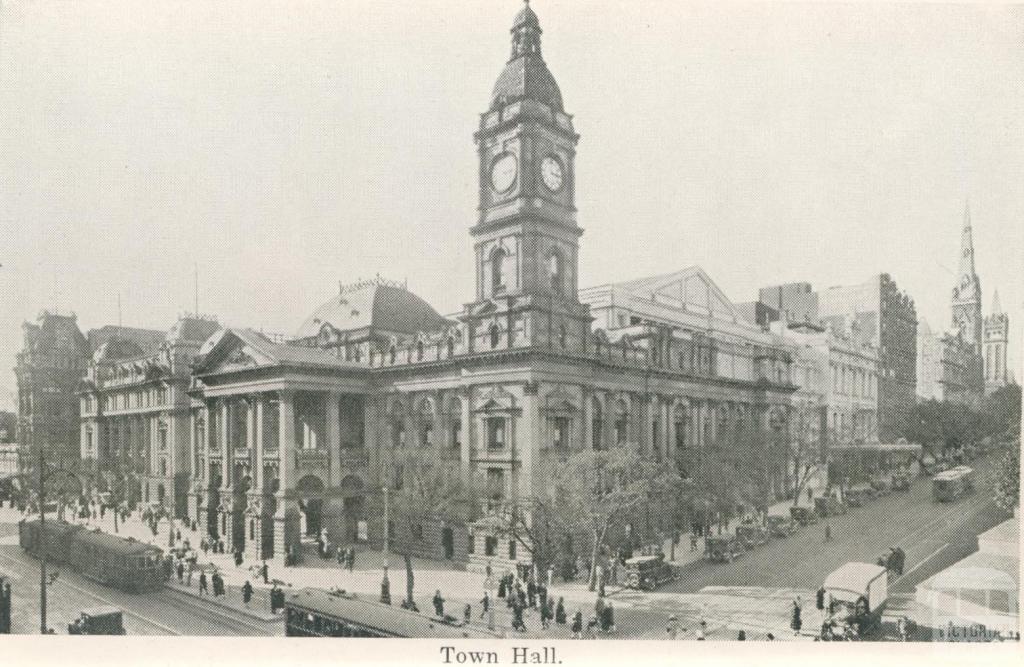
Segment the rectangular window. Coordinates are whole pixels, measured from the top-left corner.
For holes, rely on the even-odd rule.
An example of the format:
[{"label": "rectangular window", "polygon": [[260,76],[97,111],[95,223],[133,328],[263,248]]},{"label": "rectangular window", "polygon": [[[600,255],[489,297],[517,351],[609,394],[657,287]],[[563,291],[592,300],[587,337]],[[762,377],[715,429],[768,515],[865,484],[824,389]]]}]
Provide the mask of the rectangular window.
[{"label": "rectangular window", "polygon": [[451,434],[451,447],[454,449],[461,449],[462,437],[461,420],[456,419],[452,421]]},{"label": "rectangular window", "polygon": [[568,417],[555,417],[551,419],[552,437],[552,446],[556,449],[568,450],[569,446],[570,430],[570,421]]},{"label": "rectangular window", "polygon": [[510,560],[515,560],[517,556],[517,545],[515,537],[510,537],[509,542],[508,556]]},{"label": "rectangular window", "polygon": [[493,557],[496,553],[497,549],[497,537],[493,536],[486,536],[485,539],[485,555]]},{"label": "rectangular window", "polygon": [[470,531],[467,536],[467,554],[475,554],[475,537],[474,532]]},{"label": "rectangular window", "polygon": [[505,446],[505,419],[501,417],[493,417],[486,420],[487,430],[487,445],[490,450],[502,450]]}]

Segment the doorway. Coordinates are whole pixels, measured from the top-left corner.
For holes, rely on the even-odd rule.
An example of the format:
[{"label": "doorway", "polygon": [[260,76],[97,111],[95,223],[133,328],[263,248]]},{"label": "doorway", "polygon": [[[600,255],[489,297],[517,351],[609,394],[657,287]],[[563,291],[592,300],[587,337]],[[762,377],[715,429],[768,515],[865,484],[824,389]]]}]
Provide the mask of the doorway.
[{"label": "doorway", "polygon": [[454,536],[453,529],[449,527],[442,528],[442,545],[445,559],[450,560],[454,559]]}]

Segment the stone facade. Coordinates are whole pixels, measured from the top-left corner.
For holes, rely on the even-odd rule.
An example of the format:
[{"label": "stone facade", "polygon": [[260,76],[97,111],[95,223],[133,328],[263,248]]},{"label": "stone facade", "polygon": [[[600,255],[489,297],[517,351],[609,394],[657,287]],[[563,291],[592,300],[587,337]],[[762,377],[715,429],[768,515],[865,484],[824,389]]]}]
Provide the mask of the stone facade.
[{"label": "stone facade", "polygon": [[[250,558],[276,558],[310,551],[317,539],[338,545],[362,540],[383,547],[386,520],[394,524],[388,546],[397,551],[465,562],[476,567],[530,559],[488,516],[548,492],[547,473],[560,455],[585,448],[628,447],[662,460],[681,447],[699,447],[734,422],[749,418],[786,429],[792,385],[790,351],[777,337],[747,322],[700,269],[583,290],[578,287],[579,227],[576,222],[574,164],[577,138],[555,82],[541,56],[539,21],[528,6],[515,18],[512,51],[475,135],[480,163],[480,206],[476,224],[469,230],[475,249],[476,287],[473,299],[455,319],[444,318],[403,286],[380,279],[343,287],[285,342],[246,329],[231,329],[206,341],[191,375],[188,515]],[[477,507],[435,506],[421,490],[440,478],[484,490]]]},{"label": "stone facade", "polygon": [[[96,339],[99,345],[89,363],[80,387],[80,454],[93,491],[106,488],[104,478],[112,474],[131,473],[138,486],[131,493],[134,500],[149,506],[161,506],[177,517],[187,516],[186,500],[191,467],[189,463],[190,399],[186,392],[189,387],[192,363],[202,345],[219,326],[212,320],[186,316],[157,338],[151,330],[125,329],[123,337],[114,332]],[[151,347],[158,340],[156,350]]]},{"label": "stone facade", "polygon": [[818,291],[819,307],[822,323],[842,331],[849,331],[853,340],[870,345],[878,350],[878,380],[877,403],[879,438],[885,442],[893,442],[906,432],[910,412],[916,401],[917,357],[917,317],[913,300],[901,290],[888,274],[880,274],[859,285],[834,287]]}]

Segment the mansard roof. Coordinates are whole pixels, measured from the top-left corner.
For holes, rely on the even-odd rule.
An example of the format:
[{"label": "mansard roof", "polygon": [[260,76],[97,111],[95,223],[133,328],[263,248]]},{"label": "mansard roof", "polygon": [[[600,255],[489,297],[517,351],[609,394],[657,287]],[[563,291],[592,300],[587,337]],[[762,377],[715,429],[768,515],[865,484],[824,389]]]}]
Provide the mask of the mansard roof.
[{"label": "mansard roof", "polygon": [[341,290],[338,294],[322,305],[302,324],[296,334],[297,340],[318,336],[326,324],[341,332],[369,329],[380,332],[413,334],[422,331],[435,331],[447,328],[452,323],[440,315],[426,301],[399,285],[378,280],[363,282]]}]

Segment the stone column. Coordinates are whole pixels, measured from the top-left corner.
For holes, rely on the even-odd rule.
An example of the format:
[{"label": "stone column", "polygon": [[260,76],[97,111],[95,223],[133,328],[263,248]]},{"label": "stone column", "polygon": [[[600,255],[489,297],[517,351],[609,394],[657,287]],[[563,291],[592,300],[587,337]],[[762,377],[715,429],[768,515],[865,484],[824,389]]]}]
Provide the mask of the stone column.
[{"label": "stone column", "polygon": [[[537,383],[528,383],[524,388],[523,396],[522,413],[518,420],[514,415],[510,421],[510,427],[513,432],[509,434],[509,441],[516,444],[518,459],[521,463],[519,469],[519,485],[515,492],[521,498],[526,498],[532,495],[534,464],[537,458],[541,436],[541,428],[539,410],[538,387]],[[512,461],[512,474],[515,475],[517,465]],[[521,421],[519,433],[515,433],[517,421]]]},{"label": "stone column", "polygon": [[286,390],[280,392],[279,413],[279,470],[280,488],[277,493],[277,509],[275,514],[274,551],[273,557],[282,567],[287,548],[292,547],[297,550],[300,546],[298,502],[294,492],[294,469],[296,453],[294,391]]},{"label": "stone column", "polygon": [[582,404],[583,402],[581,414],[583,422],[580,431],[582,435],[582,445],[581,450],[586,451],[592,447],[592,423],[593,419],[592,404],[592,396],[590,391],[585,387],[581,390]]},{"label": "stone column", "polygon": [[460,466],[464,483],[470,483],[471,471],[472,442],[471,440],[473,431],[471,421],[471,404],[472,392],[470,387],[465,387],[460,393],[461,413],[460,417],[461,421]]},{"label": "stone column", "polygon": [[329,474],[328,487],[336,487],[340,485],[341,477],[341,432],[340,409],[339,403],[340,399],[340,394],[334,391],[327,391],[324,396],[326,404],[325,417],[325,437],[329,459]]},{"label": "stone column", "polygon": [[643,394],[640,403],[640,410],[639,410],[641,422],[639,449],[642,452],[647,452],[649,446],[653,449],[656,445],[653,441],[653,418],[656,413],[656,396],[649,394]]}]

